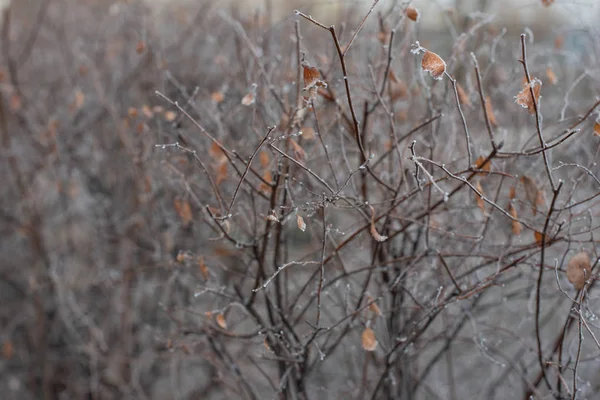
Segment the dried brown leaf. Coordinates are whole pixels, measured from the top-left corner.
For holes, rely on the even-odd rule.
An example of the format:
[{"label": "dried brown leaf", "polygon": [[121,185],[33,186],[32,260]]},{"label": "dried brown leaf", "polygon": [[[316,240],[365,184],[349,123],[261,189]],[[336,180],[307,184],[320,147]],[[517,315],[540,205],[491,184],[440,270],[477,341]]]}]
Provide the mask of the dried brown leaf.
[{"label": "dried brown leaf", "polygon": [[222,313],[218,313],[215,318],[216,322],[220,328],[225,329],[227,329],[227,323],[225,317]]},{"label": "dried brown leaf", "polygon": [[586,252],[582,251],[573,256],[569,262],[567,268],[567,277],[570,283],[578,290],[583,289],[587,280],[591,277],[591,264],[589,256]]},{"label": "dried brown leaf", "polygon": [[[486,172],[490,172],[491,168],[491,160],[487,160],[487,162],[485,156],[482,156],[478,157],[475,163],[475,166],[478,170]],[[485,175],[487,174],[481,173],[481,175]]]},{"label": "dried brown leaf", "polygon": [[223,93],[219,91],[214,91],[216,92],[211,93],[211,99],[213,102],[218,104],[224,101],[224,97]]},{"label": "dried brown leaf", "polygon": [[516,220],[518,217],[518,215],[516,209],[512,203],[512,201],[509,206],[509,213],[515,220],[512,220],[512,233],[515,235],[520,235],[522,231],[522,226],[520,222]]},{"label": "dried brown leaf", "polygon": [[[526,84],[522,91],[518,93],[515,97],[515,102],[524,108],[528,109],[530,114],[535,114],[536,106],[539,107],[539,102],[542,83],[540,79],[535,78],[531,80],[530,84]],[[533,88],[533,98],[531,93],[532,91]]]},{"label": "dried brown leaf", "polygon": [[432,77],[437,80],[441,80],[446,70],[446,64],[444,60],[437,54],[426,49],[422,59],[422,68],[424,71],[429,72]]},{"label": "dried brown leaf", "polygon": [[542,232],[534,231],[534,237],[537,244],[540,245],[543,243],[543,238],[544,236]]},{"label": "dried brown leaf", "polygon": [[164,117],[167,122],[173,122],[177,117],[177,113],[173,111],[167,111],[164,113]]},{"label": "dried brown leaf", "polygon": [[205,281],[207,281],[209,277],[209,272],[208,267],[207,267],[205,262],[204,257],[200,256],[197,260],[200,271],[202,276]]},{"label": "dried brown leaf", "polygon": [[248,106],[252,105],[255,101],[255,95],[253,92],[249,92],[242,98],[241,103],[241,104]]},{"label": "dried brown leaf", "polygon": [[377,304],[371,296],[367,296],[367,302],[370,303],[369,306],[369,310],[374,314],[378,316],[382,316],[383,315],[380,309]]},{"label": "dried brown leaf", "polygon": [[292,146],[294,155],[297,160],[300,161],[304,161],[306,158],[306,153],[304,149],[293,139],[289,139]]},{"label": "dried brown leaf", "polygon": [[594,125],[594,135],[596,136],[600,136],[600,123],[596,122]]},{"label": "dried brown leaf", "polygon": [[375,351],[377,347],[378,343],[373,330],[371,328],[367,327],[363,332],[361,336],[361,343],[364,350],[369,351]]},{"label": "dried brown leaf", "polygon": [[419,11],[415,8],[410,6],[405,9],[405,14],[409,19],[413,21],[418,22],[420,15]]},{"label": "dried brown leaf", "polygon": [[302,216],[298,214],[296,216],[297,222],[297,226],[303,233],[306,229],[306,224]]},{"label": "dried brown leaf", "polygon": [[480,182],[478,181],[476,184],[476,188],[477,190],[481,195],[476,194],[476,201],[478,206],[481,210],[481,211],[485,213],[485,202],[483,199],[484,193],[483,188]]}]

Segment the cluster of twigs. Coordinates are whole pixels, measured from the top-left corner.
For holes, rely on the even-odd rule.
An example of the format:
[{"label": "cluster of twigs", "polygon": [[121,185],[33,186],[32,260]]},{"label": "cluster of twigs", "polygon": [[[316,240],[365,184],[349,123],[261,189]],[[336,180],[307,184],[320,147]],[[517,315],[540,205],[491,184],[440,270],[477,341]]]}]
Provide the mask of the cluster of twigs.
[{"label": "cluster of twigs", "polygon": [[[597,283],[598,141],[596,72],[585,68],[594,61],[596,41],[584,53],[566,48],[559,41],[534,43],[529,35],[512,36],[483,15],[458,16],[433,32],[419,29],[419,12],[408,4],[383,6],[376,0],[358,21],[348,16],[338,29],[301,10],[271,26],[259,15],[237,17],[202,4],[195,19],[173,9],[155,28],[146,23],[124,32],[125,21],[135,21],[148,10],[136,2],[120,10],[123,21],[104,27],[105,48],[46,50],[67,65],[65,76],[36,85],[22,79],[48,60],[14,55],[10,6],[4,13],[3,40],[6,87],[0,105],[0,125],[8,183],[2,208],[7,266],[0,275],[14,313],[3,312],[4,371],[14,374],[23,396],[50,398],[67,393],[72,396],[156,398],[224,395],[237,398],[509,398],[584,398],[598,390],[599,331]],[[46,2],[29,47],[55,44],[72,25],[51,18],[68,1]],[[170,21],[183,19],[182,29],[164,32]],[[53,110],[54,96],[73,99]],[[444,30],[465,33],[439,41]],[[15,139],[10,130],[22,132],[28,139]]]}]

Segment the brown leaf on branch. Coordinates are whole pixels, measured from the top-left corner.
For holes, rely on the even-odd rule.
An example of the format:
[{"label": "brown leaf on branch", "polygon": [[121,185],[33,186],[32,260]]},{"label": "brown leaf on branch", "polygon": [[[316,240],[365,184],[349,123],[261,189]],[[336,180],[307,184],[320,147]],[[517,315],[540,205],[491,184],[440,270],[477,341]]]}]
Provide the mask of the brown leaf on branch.
[{"label": "brown leaf on branch", "polygon": [[600,123],[596,122],[594,125],[594,135],[596,136],[600,136]]},{"label": "brown leaf on branch", "polygon": [[567,268],[567,277],[570,283],[578,290],[583,289],[587,280],[591,277],[591,264],[589,256],[586,252],[582,251],[573,256],[569,262]]},{"label": "brown leaf on branch", "polygon": [[[540,79],[535,78],[528,84],[526,84],[522,91],[518,93],[515,97],[515,102],[524,108],[527,108],[530,114],[535,114],[536,104],[539,108],[539,102],[542,83]],[[533,98],[531,93],[532,91],[533,88]],[[533,101],[535,96],[535,102]]]},{"label": "brown leaf on branch", "polygon": [[306,224],[302,216],[298,214],[296,216],[297,221],[297,226],[303,233],[306,229]]},{"label": "brown leaf on branch", "polygon": [[427,72],[429,72],[432,77],[437,80],[441,80],[446,70],[446,64],[444,60],[437,54],[426,49],[422,59],[422,69]]},{"label": "brown leaf on branch", "polygon": [[515,219],[511,221],[512,223],[512,233],[515,235],[519,235],[522,231],[522,226],[520,222],[516,220],[518,217],[517,211],[512,202],[511,202],[509,206],[509,214]]},{"label": "brown leaf on branch", "polygon": [[469,96],[464,89],[458,82],[457,84],[457,91],[460,103],[467,106],[471,106],[471,102],[469,98]]},{"label": "brown leaf on branch", "polygon": [[227,329],[227,323],[225,317],[222,313],[218,313],[215,318],[216,322],[220,328],[225,329]]},{"label": "brown leaf on branch", "polygon": [[419,11],[415,8],[410,6],[405,9],[405,14],[409,19],[413,21],[418,22],[420,15]]},{"label": "brown leaf on branch", "polygon": [[480,195],[476,193],[476,201],[478,206],[484,214],[485,212],[485,202],[483,198],[484,194],[483,188],[480,182],[479,181],[476,183],[476,187],[477,191],[482,195]]},{"label": "brown leaf on branch", "polygon": [[363,332],[361,336],[361,343],[364,350],[369,351],[375,351],[377,347],[378,343],[373,330],[371,328],[367,327]]}]

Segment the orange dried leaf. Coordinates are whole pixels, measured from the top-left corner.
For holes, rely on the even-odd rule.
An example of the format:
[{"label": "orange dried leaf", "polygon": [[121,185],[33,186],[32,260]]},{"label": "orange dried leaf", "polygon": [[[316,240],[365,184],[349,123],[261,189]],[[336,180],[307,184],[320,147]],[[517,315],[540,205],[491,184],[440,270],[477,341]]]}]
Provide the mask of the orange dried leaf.
[{"label": "orange dried leaf", "polygon": [[534,237],[537,244],[540,245],[543,243],[543,238],[544,236],[542,232],[534,231]]},{"label": "orange dried leaf", "polygon": [[271,190],[271,186],[269,184],[272,183],[273,178],[270,170],[266,170],[263,175],[263,179],[268,182],[270,183],[268,184],[267,184],[263,182],[262,181],[259,187],[259,189],[263,192],[268,192]]},{"label": "orange dried leaf", "polygon": [[546,72],[546,76],[551,85],[555,85],[558,81],[557,77],[553,70],[549,67],[547,67]]},{"label": "orange dried leaf", "polygon": [[512,203],[512,201],[509,206],[509,214],[514,218],[512,221],[512,233],[515,235],[519,235],[522,231],[522,226],[520,222],[516,220],[518,217],[516,209]]},{"label": "orange dried leaf", "polygon": [[469,98],[469,96],[463,88],[458,82],[457,85],[457,90],[459,101],[460,103],[464,105],[471,106],[471,102]]},{"label": "orange dried leaf", "polygon": [[476,169],[483,171],[488,172],[491,170],[491,160],[486,161],[486,157],[481,156],[479,157],[478,157],[475,163]]},{"label": "orange dried leaf", "polygon": [[207,281],[209,277],[209,272],[205,262],[204,257],[198,257],[197,261],[202,276],[205,281]]},{"label": "orange dried leaf", "polygon": [[211,93],[211,100],[215,103],[220,103],[224,100],[224,96],[222,92],[218,91]]},{"label": "orange dried leaf", "polygon": [[594,126],[594,135],[596,136],[600,136],[600,123],[596,122]]},{"label": "orange dried leaf", "polygon": [[165,120],[169,122],[173,122],[177,117],[177,113],[173,111],[166,111],[164,114],[164,116]]},{"label": "orange dried leaf", "polygon": [[259,153],[259,159],[260,165],[264,168],[268,167],[270,161],[269,154],[265,151],[264,150]]},{"label": "orange dried leaf", "polygon": [[302,63],[303,71],[304,88],[307,89],[318,86],[323,87],[327,87],[326,83],[321,80],[321,74],[317,68],[311,66],[305,61]]},{"label": "orange dried leaf", "polygon": [[371,328],[367,327],[363,332],[361,336],[361,343],[364,350],[368,351],[372,351],[376,350],[378,343],[375,336],[374,332]]},{"label": "orange dried leaf", "polygon": [[382,313],[380,309],[377,304],[371,296],[368,296],[367,299],[368,303],[370,303],[369,306],[369,310],[374,314],[378,316],[382,316]]},{"label": "orange dried leaf", "polygon": [[490,96],[488,95],[486,98],[485,104],[485,108],[489,121],[492,125],[496,127],[498,126],[496,118],[493,109]]},{"label": "orange dried leaf", "polygon": [[222,313],[218,313],[215,318],[216,322],[220,328],[225,329],[227,329],[227,323],[223,314]]},{"label": "orange dried leaf", "polygon": [[515,198],[516,196],[516,187],[514,186],[512,186],[509,191],[509,199],[511,200]]},{"label": "orange dried leaf", "polygon": [[477,190],[481,195],[476,194],[476,199],[478,207],[482,210],[481,211],[485,213],[485,201],[484,201],[482,196],[484,196],[483,188],[480,182],[478,181],[476,184],[476,188]]},{"label": "orange dried leaf", "polygon": [[302,137],[307,140],[311,140],[315,139],[315,132],[314,128],[307,126],[305,126],[301,128],[302,133]]},{"label": "orange dried leaf", "polygon": [[228,164],[225,162],[221,162],[223,163],[220,163],[218,168],[216,180],[216,185],[220,185],[223,181],[227,179],[228,173]]},{"label": "orange dried leaf", "polygon": [[302,216],[298,214],[296,216],[298,229],[300,229],[303,233],[306,229],[306,224]]},{"label": "orange dried leaf", "polygon": [[252,105],[255,101],[255,95],[253,92],[249,92],[242,98],[241,103],[246,106]]},{"label": "orange dried leaf", "polygon": [[[525,85],[522,91],[518,93],[515,97],[515,102],[524,108],[528,109],[530,114],[535,114],[536,107],[539,107],[539,102],[542,83],[539,79],[535,78],[531,80],[530,84]],[[532,88],[533,90],[533,98],[532,95]]]},{"label": "orange dried leaf", "polygon": [[583,289],[587,280],[591,277],[591,264],[589,256],[586,252],[582,251],[573,256],[569,262],[567,268],[567,277],[570,283],[578,290]]},{"label": "orange dried leaf", "polygon": [[405,14],[409,19],[413,21],[418,22],[420,15],[419,11],[415,8],[410,6],[405,9]]},{"label": "orange dried leaf", "polygon": [[444,60],[437,54],[426,49],[422,59],[422,69],[427,72],[429,72],[432,77],[437,80],[441,80],[446,70],[446,64]]},{"label": "orange dried leaf", "polygon": [[154,114],[152,110],[149,105],[144,105],[142,108],[142,113],[148,118],[152,118]]},{"label": "orange dried leaf", "polygon": [[191,222],[193,218],[191,207],[190,203],[186,200],[180,198],[176,198],[174,204],[175,209],[181,220],[184,226],[188,226]]}]

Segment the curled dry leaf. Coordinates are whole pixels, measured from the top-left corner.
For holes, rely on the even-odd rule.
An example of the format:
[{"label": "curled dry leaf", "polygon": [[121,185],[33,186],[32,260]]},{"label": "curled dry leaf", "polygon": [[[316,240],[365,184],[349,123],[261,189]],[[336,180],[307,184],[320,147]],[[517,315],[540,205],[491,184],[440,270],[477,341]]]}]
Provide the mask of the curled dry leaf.
[{"label": "curled dry leaf", "polygon": [[446,64],[444,60],[437,54],[426,49],[422,59],[422,69],[427,72],[429,72],[432,77],[437,80],[441,80],[446,70]]},{"label": "curled dry leaf", "polygon": [[372,296],[367,296],[367,302],[370,303],[369,306],[369,310],[374,314],[378,316],[382,316],[382,313],[380,309]]},{"label": "curled dry leaf", "polygon": [[596,122],[594,125],[594,135],[596,136],[600,136],[600,123]]},{"label": "curled dry leaf", "polygon": [[478,207],[482,210],[481,211],[485,213],[485,202],[483,199],[484,193],[483,188],[480,182],[479,181],[476,183],[476,187],[477,191],[482,195],[476,194],[476,199]]},{"label": "curled dry leaf", "polygon": [[493,109],[490,96],[486,96],[485,107],[486,112],[488,116],[489,121],[492,125],[496,127],[498,126],[496,118]]},{"label": "curled dry leaf", "polygon": [[326,88],[327,84],[321,79],[321,75],[319,71],[316,67],[312,67],[307,61],[302,61],[303,72],[304,86],[304,90],[309,92],[308,103],[315,99],[319,88]]},{"label": "curled dry leaf", "polygon": [[361,343],[364,350],[368,351],[372,351],[376,350],[378,343],[375,336],[374,332],[371,328],[367,327],[363,332],[361,336]]},{"label": "curled dry leaf", "polygon": [[246,106],[248,106],[252,105],[255,101],[257,84],[253,83],[250,88],[248,93],[242,98],[241,103]]},{"label": "curled dry leaf", "polygon": [[410,6],[405,9],[405,14],[409,19],[413,21],[418,22],[420,15],[419,11],[415,8]]},{"label": "curled dry leaf", "polygon": [[512,221],[512,233],[515,235],[519,235],[522,231],[522,227],[521,223],[517,220],[518,216],[516,209],[513,204],[512,201],[509,206],[509,214],[514,218]]},{"label": "curled dry leaf", "polygon": [[215,319],[219,327],[220,327],[223,329],[227,329],[227,323],[223,314],[221,313],[220,313],[216,315]]},{"label": "curled dry leaf", "polygon": [[306,224],[302,216],[298,214],[296,216],[297,221],[297,225],[299,229],[303,232],[306,230]]},{"label": "curled dry leaf", "polygon": [[377,231],[375,223],[375,212],[372,206],[370,206],[372,212],[371,219],[371,224],[370,231],[372,238],[378,242],[383,242],[387,240],[389,238],[386,236],[382,235]]},{"label": "curled dry leaf", "polygon": [[[523,108],[527,108],[530,114],[535,114],[536,107],[539,107],[539,102],[542,83],[540,79],[535,78],[530,81],[530,84],[526,84],[522,91],[518,93],[515,97],[515,101],[519,106],[520,104]],[[533,97],[532,97],[532,89],[533,91]]]},{"label": "curled dry leaf", "polygon": [[582,251],[573,256],[569,262],[567,268],[567,277],[569,281],[577,290],[581,290],[585,286],[585,282],[591,277],[591,264],[589,256],[586,252]]}]

